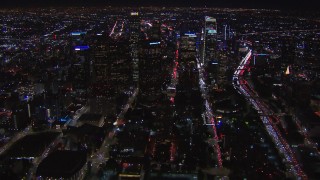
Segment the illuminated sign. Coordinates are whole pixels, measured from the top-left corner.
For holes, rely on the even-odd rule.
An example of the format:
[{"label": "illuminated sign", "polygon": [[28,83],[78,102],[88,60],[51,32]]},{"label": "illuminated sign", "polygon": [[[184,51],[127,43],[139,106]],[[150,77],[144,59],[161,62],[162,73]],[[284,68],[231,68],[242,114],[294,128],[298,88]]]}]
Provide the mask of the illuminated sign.
[{"label": "illuminated sign", "polygon": [[185,33],[186,36],[193,37],[197,37],[195,33]]},{"label": "illuminated sign", "polygon": [[89,46],[75,46],[74,50],[79,51],[85,50],[89,49]]},{"label": "illuminated sign", "polygon": [[140,14],[137,12],[131,12],[131,16],[138,16]]},{"label": "illuminated sign", "polygon": [[87,33],[85,32],[72,32],[71,35],[73,36],[77,36],[82,35]]},{"label": "illuminated sign", "polygon": [[161,43],[159,42],[152,42],[148,44],[152,45],[159,45]]}]

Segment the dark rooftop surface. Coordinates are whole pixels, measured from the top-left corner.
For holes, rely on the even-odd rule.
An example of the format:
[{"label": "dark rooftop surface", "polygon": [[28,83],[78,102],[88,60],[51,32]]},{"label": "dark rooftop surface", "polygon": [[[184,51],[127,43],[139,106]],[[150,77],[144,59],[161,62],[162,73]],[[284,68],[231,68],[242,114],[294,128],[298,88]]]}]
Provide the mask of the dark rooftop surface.
[{"label": "dark rooftop surface", "polygon": [[102,118],[102,114],[84,113],[86,114],[81,115],[79,119],[78,120],[79,122],[94,121],[98,121]]},{"label": "dark rooftop surface", "polygon": [[85,165],[86,161],[86,152],[82,151],[56,151],[51,154],[40,163],[37,170],[36,175],[39,176],[47,177],[60,178],[67,178],[71,177],[77,172]]},{"label": "dark rooftop surface", "polygon": [[41,154],[45,149],[45,148],[60,134],[56,132],[46,132],[42,133],[39,133],[25,136],[19,140],[10,147],[5,154],[10,157],[36,157],[41,155]]},{"label": "dark rooftop surface", "polygon": [[102,134],[103,136],[103,128],[95,126],[88,124],[84,123],[86,124],[84,124],[79,127],[69,127],[69,130],[66,131],[66,134],[71,133],[79,135],[98,135]]}]

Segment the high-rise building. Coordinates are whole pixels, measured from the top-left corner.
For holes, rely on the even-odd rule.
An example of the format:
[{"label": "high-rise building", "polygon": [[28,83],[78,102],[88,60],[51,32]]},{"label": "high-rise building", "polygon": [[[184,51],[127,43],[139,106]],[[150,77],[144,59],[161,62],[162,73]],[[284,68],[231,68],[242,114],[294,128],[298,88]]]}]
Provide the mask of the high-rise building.
[{"label": "high-rise building", "polygon": [[162,80],[161,81],[162,68],[161,59],[162,55],[160,42],[146,41],[142,44],[141,49],[141,58],[139,62],[139,83],[140,95],[150,100],[151,101],[157,98],[161,94],[161,90]]},{"label": "high-rise building", "polygon": [[116,47],[117,48],[116,53],[111,52],[109,57],[111,60],[111,75],[110,79],[112,83],[113,89],[114,89],[116,93],[121,93],[126,89],[130,88],[132,85],[132,78],[133,80],[132,73],[133,75],[132,68],[131,64],[132,60],[130,56],[130,47],[126,44],[130,43],[125,39],[122,40],[117,42]]},{"label": "high-rise building", "polygon": [[289,36],[285,37],[284,36],[282,40],[281,55],[282,63],[287,64],[293,64],[295,62],[296,56],[296,46],[295,39],[293,37]]},{"label": "high-rise building", "polygon": [[91,78],[90,69],[90,65],[89,50],[79,50],[78,54],[74,57],[76,57],[74,62],[71,66],[69,72],[69,78],[73,84],[72,85],[75,89],[82,90],[86,90],[88,87],[90,83],[90,76]]},{"label": "high-rise building", "polygon": [[203,44],[202,63],[205,64],[214,59],[216,55],[215,46],[216,48],[217,28],[217,23],[216,19],[208,16],[206,16],[205,19],[205,28],[203,32]]},{"label": "high-rise building", "polygon": [[131,12],[130,17],[129,26],[130,24],[130,53],[132,60],[132,72],[133,70],[132,77],[133,83],[136,85],[138,85],[139,75],[139,50],[138,43],[139,45],[140,26],[140,17],[138,12]]},{"label": "high-rise building", "polygon": [[132,84],[132,66],[127,65],[131,63],[131,58],[129,53],[130,49],[127,44],[130,42],[126,39],[119,39],[115,40],[111,38],[102,36],[98,36],[93,44],[91,56],[93,60],[92,65],[93,73],[93,84],[92,88],[94,88],[92,92],[97,93],[96,95],[102,96],[109,94],[109,92],[121,93],[125,89]]},{"label": "high-rise building", "polygon": [[91,95],[96,96],[107,96],[111,94],[109,93],[114,91],[112,89],[116,87],[112,82],[112,75],[116,76],[116,74],[111,72],[117,72],[117,68],[112,70],[113,63],[117,60],[117,46],[116,42],[112,39],[108,37],[104,36],[97,36],[94,41],[92,49],[91,56],[93,60],[92,65],[93,63],[93,84],[91,85],[92,91]]},{"label": "high-rise building", "polygon": [[152,23],[152,27],[149,30],[149,39],[153,41],[160,41],[161,37],[161,25],[159,21],[157,20]]},{"label": "high-rise building", "polygon": [[191,58],[193,61],[196,56],[196,34],[193,34],[189,33],[191,34],[186,34],[181,36],[180,41],[181,56],[181,60],[184,61],[187,59]]},{"label": "high-rise building", "polygon": [[208,74],[210,81],[211,79],[211,84],[215,89],[219,89],[223,88],[225,81],[226,83],[226,78],[227,62],[228,58],[222,50],[225,49],[226,45],[226,41],[228,37],[227,34],[227,24],[223,25],[223,31],[220,31],[222,32],[218,34],[217,27],[217,20],[214,18],[207,16],[205,18],[205,27],[203,33],[203,44],[202,63],[211,69],[211,70]]},{"label": "high-rise building", "polygon": [[103,42],[105,43],[94,44],[96,45],[93,48],[92,53],[94,61],[94,81],[100,83],[105,82],[109,80],[110,72],[110,59],[108,59],[108,51],[111,49],[107,47],[107,42]]},{"label": "high-rise building", "polygon": [[193,74],[194,69],[196,69],[196,53],[197,55],[196,49],[198,41],[198,35],[194,33],[186,33],[183,35],[181,35],[180,42],[180,62],[185,68],[184,72],[178,75],[182,77],[180,80],[187,80],[178,82],[182,84],[187,84],[191,87],[198,84],[198,78],[197,73]]}]

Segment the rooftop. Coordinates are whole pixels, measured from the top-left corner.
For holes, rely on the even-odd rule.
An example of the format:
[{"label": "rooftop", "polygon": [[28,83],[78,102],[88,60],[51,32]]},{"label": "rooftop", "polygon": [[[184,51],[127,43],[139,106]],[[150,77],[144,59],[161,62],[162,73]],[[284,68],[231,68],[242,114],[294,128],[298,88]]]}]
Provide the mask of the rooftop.
[{"label": "rooftop", "polygon": [[97,122],[100,121],[103,116],[102,114],[84,113],[86,114],[81,115],[79,119],[77,120],[80,122],[92,121],[90,122],[95,121]]},{"label": "rooftop", "polygon": [[6,156],[13,157],[36,157],[41,155],[45,148],[47,146],[60,134],[56,132],[45,132],[43,133],[39,133],[25,136],[13,144],[5,153]]},{"label": "rooftop", "polygon": [[84,166],[86,162],[86,152],[82,151],[57,151],[52,153],[39,164],[36,174],[38,176],[50,177],[55,178],[70,178]]}]

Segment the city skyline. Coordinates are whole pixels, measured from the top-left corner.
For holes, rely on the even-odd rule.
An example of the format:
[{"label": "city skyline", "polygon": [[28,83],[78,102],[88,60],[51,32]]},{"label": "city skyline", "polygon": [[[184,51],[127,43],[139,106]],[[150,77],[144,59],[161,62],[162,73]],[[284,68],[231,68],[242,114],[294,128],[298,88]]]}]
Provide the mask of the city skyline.
[{"label": "city skyline", "polygon": [[0,7],[4,8],[5,7],[50,7],[85,6],[119,6],[123,7],[127,6],[138,7],[148,6],[171,7],[211,7],[234,8],[251,8],[272,9],[295,10],[299,11],[304,9],[313,10],[317,10],[317,1],[315,0],[300,1],[280,0],[282,1],[272,0],[267,1],[265,0],[260,1],[250,0],[217,0],[213,1],[207,0],[174,0],[176,1],[168,0],[159,1],[155,0],[141,0],[137,1],[123,0],[12,0],[10,1],[6,0],[0,4]]},{"label": "city skyline", "polygon": [[[103,6],[97,7],[89,6],[51,8],[45,3],[45,7],[0,9],[0,179],[41,179],[118,180],[122,179],[159,180],[264,179],[317,179],[320,175],[320,18],[319,12],[311,11],[292,12],[272,9],[226,8],[155,7]],[[128,1],[118,0],[120,4]]]}]

